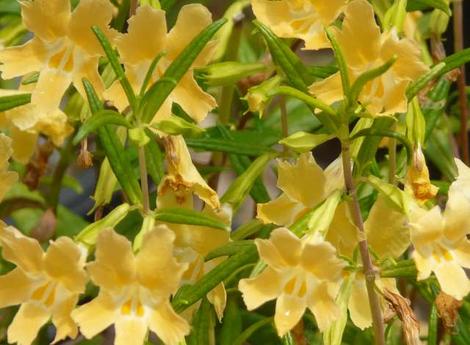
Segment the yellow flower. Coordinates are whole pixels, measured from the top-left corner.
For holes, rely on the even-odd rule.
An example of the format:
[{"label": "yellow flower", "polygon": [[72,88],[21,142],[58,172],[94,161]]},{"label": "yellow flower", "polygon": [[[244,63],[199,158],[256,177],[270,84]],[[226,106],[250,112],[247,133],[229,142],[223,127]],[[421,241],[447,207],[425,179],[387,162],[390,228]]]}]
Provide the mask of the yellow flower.
[{"label": "yellow flower", "polygon": [[263,204],[258,204],[257,213],[257,217],[265,223],[272,223],[284,226],[289,226],[309,210],[310,210],[326,199],[334,190],[343,188],[344,184],[341,159],[337,159],[324,170],[319,167],[311,153],[302,153],[294,165],[286,161],[278,160],[278,178],[277,185],[283,192],[278,198]]},{"label": "yellow flower", "polygon": [[159,192],[164,193],[169,189],[175,193],[181,204],[185,201],[189,191],[194,192],[200,199],[208,204],[214,209],[220,208],[220,202],[217,194],[207,183],[202,177],[192,162],[190,154],[183,137],[179,135],[177,136],[168,136],[164,138],[166,153],[168,164],[168,173],[159,185]]},{"label": "yellow flower", "polygon": [[[379,197],[371,209],[368,217],[364,224],[367,239],[370,248],[379,261],[388,258],[399,258],[409,246],[410,242],[410,233],[407,221],[407,217],[402,213],[394,209],[380,194]],[[349,219],[348,212],[343,212],[344,216],[335,218],[328,231],[326,239],[336,247],[339,254],[348,257],[351,259],[359,241],[358,232],[356,228]],[[369,305],[365,278],[363,272],[356,272],[352,287],[351,295],[348,302],[348,308],[351,319],[356,326],[362,329],[369,328],[372,324],[372,319]],[[395,279],[391,278],[376,278],[376,287],[382,292],[385,288],[398,294]],[[384,310],[387,306],[387,302],[381,297],[381,305]],[[344,202],[337,208],[346,207]]]},{"label": "yellow flower", "polygon": [[275,323],[278,334],[282,336],[294,327],[299,321],[307,308],[311,310],[315,317],[320,331],[324,330],[329,324],[337,318],[339,311],[335,300],[344,263],[336,257],[336,250],[332,245],[319,237],[299,239],[286,228],[278,228],[272,232],[269,240],[256,239],[255,241],[260,257],[268,265],[261,274],[253,278],[240,280],[239,289],[243,293],[243,298],[248,310],[252,310],[271,300],[276,299]]},{"label": "yellow flower", "polygon": [[[345,17],[341,30],[335,29],[334,34],[342,50],[346,62],[351,83],[355,81],[360,74],[380,66],[396,55],[397,60],[388,71],[365,85],[359,96],[358,100],[372,116],[389,115],[406,112],[407,108],[407,99],[405,93],[408,84],[425,72],[427,68],[420,59],[420,51],[414,42],[408,39],[399,39],[395,31],[381,33],[379,28],[375,21],[373,8],[366,0],[353,0],[346,6]],[[311,85],[310,92],[323,101],[330,104],[343,99],[343,93],[340,74],[338,72],[327,78]]]},{"label": "yellow flower", "polygon": [[0,195],[0,202],[2,201],[6,193],[10,188],[18,179],[18,175],[16,172],[8,171],[9,160],[13,152],[12,147],[12,140],[8,137],[1,133],[0,134]]},{"label": "yellow flower", "polygon": [[298,38],[304,40],[306,49],[315,49],[326,48],[330,46],[324,30],[330,24],[338,17],[347,1],[345,0],[335,0],[327,2],[320,0],[280,0],[276,1],[270,0],[252,0],[252,5],[253,11],[258,20],[267,25],[278,37],[293,38]]},{"label": "yellow flower", "polygon": [[8,342],[23,345],[28,345],[32,343],[41,327],[51,319],[57,330],[54,342],[70,337],[74,338],[77,334],[77,328],[70,315],[78,300],[78,296],[84,292],[87,276],[83,267],[85,262],[85,256],[78,246],[70,239],[62,236],[50,244],[45,254],[39,243],[35,240],[23,235],[17,230],[0,222],[0,241],[3,257],[17,266],[10,272],[0,277],[0,307],[22,304],[8,330]]},{"label": "yellow flower", "polygon": [[[199,4],[191,4],[182,7],[174,27],[167,33],[165,11],[155,9],[147,5],[139,7],[135,15],[129,19],[128,33],[119,36],[116,43],[126,70],[126,74],[135,92],[139,92],[143,85],[146,74],[154,58],[161,53],[165,53],[158,63],[152,76],[150,85],[158,80],[174,60],[191,41],[195,37],[206,27],[211,24],[211,13],[203,6]],[[170,117],[173,102],[179,104],[187,114],[197,122],[202,121],[210,110],[216,107],[216,101],[212,96],[202,90],[193,77],[193,68],[202,67],[210,61],[214,51],[214,41],[206,47],[183,77],[155,115],[154,122]],[[122,111],[129,105],[120,83],[116,82],[105,92],[105,97],[112,101],[116,107]]]},{"label": "yellow flower", "polygon": [[113,32],[107,27],[112,17],[113,5],[106,0],[82,0],[72,13],[69,0],[27,0],[21,2],[22,16],[24,24],[30,31],[34,33],[34,37],[23,45],[4,49],[0,51],[0,69],[3,78],[11,78],[25,75],[34,72],[40,72],[39,78],[32,93],[32,103],[36,106],[32,109],[27,107],[22,110],[31,110],[26,114],[22,114],[28,128],[33,126],[38,119],[56,111],[67,88],[72,84],[84,95],[82,84],[82,78],[88,78],[101,93],[104,88],[98,72],[98,60],[102,54],[102,50],[98,41],[91,30],[92,26],[97,25],[109,35]]},{"label": "yellow flower", "polygon": [[413,207],[411,211],[411,239],[415,249],[412,255],[418,271],[418,280],[426,279],[434,272],[443,292],[459,300],[463,299],[470,291],[470,282],[463,268],[470,268],[470,243],[466,236],[470,233],[470,219],[468,215],[470,211],[470,202],[465,196],[463,192],[454,185],[449,189],[448,200],[443,213],[438,205],[427,211],[417,206]]},{"label": "yellow flower", "polygon": [[161,224],[145,235],[141,249],[137,254],[133,253],[131,243],[123,236],[118,234],[111,229],[101,231],[96,244],[95,261],[88,264],[87,268],[92,280],[100,289],[98,296],[90,302],[77,308],[72,313],[72,317],[79,325],[81,333],[88,338],[92,338],[114,323],[116,332],[115,345],[142,345],[145,339],[149,329],[157,334],[160,339],[166,344],[175,345],[179,344],[189,332],[189,326],[186,321],[173,310],[169,301],[170,296],[176,292],[186,266],[177,262],[173,255],[173,248],[174,234]]},{"label": "yellow flower", "polygon": [[[34,119],[34,126],[30,127],[31,123],[32,115],[37,115],[40,113],[35,110],[35,105],[31,103],[4,112],[0,112],[0,128],[6,130],[12,138],[12,156],[15,160],[25,164],[29,161],[35,150],[39,134],[42,134],[50,138],[54,145],[61,146],[66,137],[72,133],[73,129],[67,122],[67,116],[59,109],[44,116]],[[27,93],[26,89],[22,88],[21,90],[4,89],[0,89],[0,97]]]},{"label": "yellow flower", "polygon": [[406,182],[413,194],[415,199],[420,202],[424,202],[435,197],[438,191],[437,187],[431,184],[428,167],[427,167],[424,155],[420,146],[415,151],[413,156],[413,160],[411,165],[408,170]]},{"label": "yellow flower", "polygon": [[[221,258],[205,261],[205,256],[211,251],[228,243],[230,237],[230,233],[224,230],[212,228],[205,226],[165,223],[175,234],[175,253],[180,262],[188,263],[188,267],[182,278],[181,285],[188,284],[193,284],[201,278],[223,260]],[[158,193],[157,204],[159,208],[182,208],[194,210],[192,191],[186,191],[184,195],[180,193],[176,194],[172,189],[160,189]],[[223,282],[207,294],[208,299],[213,305],[220,321],[222,318],[226,303],[226,292]],[[217,218],[229,227],[231,220],[231,215],[223,209],[213,209],[210,205],[206,204],[202,210],[202,213]],[[187,314],[191,314],[195,310],[190,310]]]}]

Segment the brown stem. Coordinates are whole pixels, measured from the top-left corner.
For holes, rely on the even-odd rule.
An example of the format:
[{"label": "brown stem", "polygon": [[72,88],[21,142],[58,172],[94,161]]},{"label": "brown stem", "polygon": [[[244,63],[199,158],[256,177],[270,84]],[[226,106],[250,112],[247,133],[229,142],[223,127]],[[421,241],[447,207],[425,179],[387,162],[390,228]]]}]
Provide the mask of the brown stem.
[{"label": "brown stem", "polygon": [[[460,119],[460,131],[459,135],[460,139],[460,148],[462,160],[467,164],[469,164],[469,155],[468,138],[467,134],[468,130],[468,109],[466,93],[465,72],[465,65],[460,66],[460,72],[457,81],[459,97]],[[454,14],[453,20],[454,42],[454,48],[455,54],[463,49],[463,19],[462,0],[454,0],[453,4]]]},{"label": "brown stem", "polygon": [[144,147],[139,147],[138,151],[139,161],[139,166],[141,183],[143,208],[144,214],[148,213],[150,209],[149,196],[148,177],[146,165],[145,154]]},{"label": "brown stem", "polygon": [[378,345],[385,345],[384,330],[384,324],[379,299],[375,289],[375,284],[376,272],[373,265],[368,248],[368,244],[365,235],[364,225],[357,196],[356,187],[353,179],[352,172],[350,151],[349,142],[342,142],[342,159],[345,184],[346,190],[350,198],[349,207],[354,223],[361,233],[361,239],[359,243],[359,249],[363,265],[363,270],[365,278],[370,308],[372,316],[375,339],[375,343]]},{"label": "brown stem", "polygon": [[129,16],[133,16],[136,12],[138,5],[138,0],[130,0],[129,15]]},{"label": "brown stem", "polygon": [[389,183],[394,184],[396,183],[396,179],[397,167],[396,168],[397,159],[396,155],[397,151],[397,143],[396,139],[392,138],[389,138],[389,167]]}]

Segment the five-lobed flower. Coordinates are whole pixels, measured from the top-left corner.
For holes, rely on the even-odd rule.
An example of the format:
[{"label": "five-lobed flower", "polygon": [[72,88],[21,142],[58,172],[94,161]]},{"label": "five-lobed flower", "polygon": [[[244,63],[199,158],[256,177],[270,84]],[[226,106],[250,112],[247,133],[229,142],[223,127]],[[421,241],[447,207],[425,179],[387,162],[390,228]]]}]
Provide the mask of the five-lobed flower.
[{"label": "five-lobed flower", "polygon": [[335,248],[319,236],[299,239],[288,228],[277,228],[271,234],[269,240],[257,239],[255,241],[260,257],[268,265],[259,275],[253,278],[239,280],[239,287],[248,310],[252,310],[271,300],[276,299],[275,324],[279,336],[283,336],[299,322],[307,308],[311,310],[315,317],[320,331],[324,330],[339,316],[339,309],[335,303],[335,299],[339,286],[338,282],[341,278],[343,269],[345,265],[343,261],[337,258]]},{"label": "five-lobed flower", "polygon": [[84,292],[88,278],[84,268],[86,253],[68,237],[61,237],[50,243],[46,252],[44,253],[38,241],[25,236],[13,227],[0,223],[0,240],[3,258],[15,264],[16,268],[0,277],[0,307],[16,305],[21,305],[16,315],[8,329],[8,342],[23,345],[29,345],[34,341],[41,327],[51,319],[56,328],[55,343],[68,337],[77,337],[77,327],[70,315],[78,300],[80,294]]}]

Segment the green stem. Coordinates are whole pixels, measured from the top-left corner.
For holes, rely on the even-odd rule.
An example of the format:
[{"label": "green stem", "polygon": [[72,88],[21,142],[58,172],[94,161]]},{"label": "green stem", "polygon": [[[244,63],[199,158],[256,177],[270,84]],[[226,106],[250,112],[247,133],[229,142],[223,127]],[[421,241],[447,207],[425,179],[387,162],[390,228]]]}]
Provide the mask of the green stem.
[{"label": "green stem", "polygon": [[139,167],[140,173],[141,186],[142,194],[142,201],[144,214],[148,214],[150,210],[149,196],[148,177],[145,156],[145,151],[143,146],[138,148]]},{"label": "green stem", "polygon": [[361,234],[361,239],[358,245],[363,265],[363,270],[365,278],[370,308],[372,316],[375,339],[375,343],[378,345],[385,345],[384,328],[384,324],[378,295],[375,290],[375,284],[376,274],[368,248],[367,238],[366,240],[364,225],[357,196],[356,187],[353,179],[349,141],[347,140],[342,142],[342,157],[345,185],[347,193],[350,198],[349,207],[354,222]]},{"label": "green stem", "polygon": [[50,187],[50,191],[48,201],[49,205],[54,211],[56,213],[59,202],[60,193],[62,186],[62,182],[66,172],[72,160],[73,154],[74,144],[73,146],[71,137],[67,142],[63,148],[60,153],[60,158],[53,175],[52,183]]}]

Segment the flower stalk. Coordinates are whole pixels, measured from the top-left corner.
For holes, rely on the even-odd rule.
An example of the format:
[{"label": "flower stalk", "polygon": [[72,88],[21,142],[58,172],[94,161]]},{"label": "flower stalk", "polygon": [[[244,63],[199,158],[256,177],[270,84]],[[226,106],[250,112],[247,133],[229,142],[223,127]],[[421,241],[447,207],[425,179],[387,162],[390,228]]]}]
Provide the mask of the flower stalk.
[{"label": "flower stalk", "polygon": [[376,345],[385,345],[384,330],[384,324],[379,299],[375,289],[375,284],[376,274],[368,248],[368,243],[365,235],[364,224],[359,205],[356,188],[353,178],[352,172],[351,161],[350,148],[348,140],[342,140],[342,159],[344,175],[345,185],[347,193],[350,198],[349,207],[355,225],[359,230],[361,235],[359,243],[359,250],[363,265],[363,270],[366,282],[368,298],[372,316],[375,341]]}]

